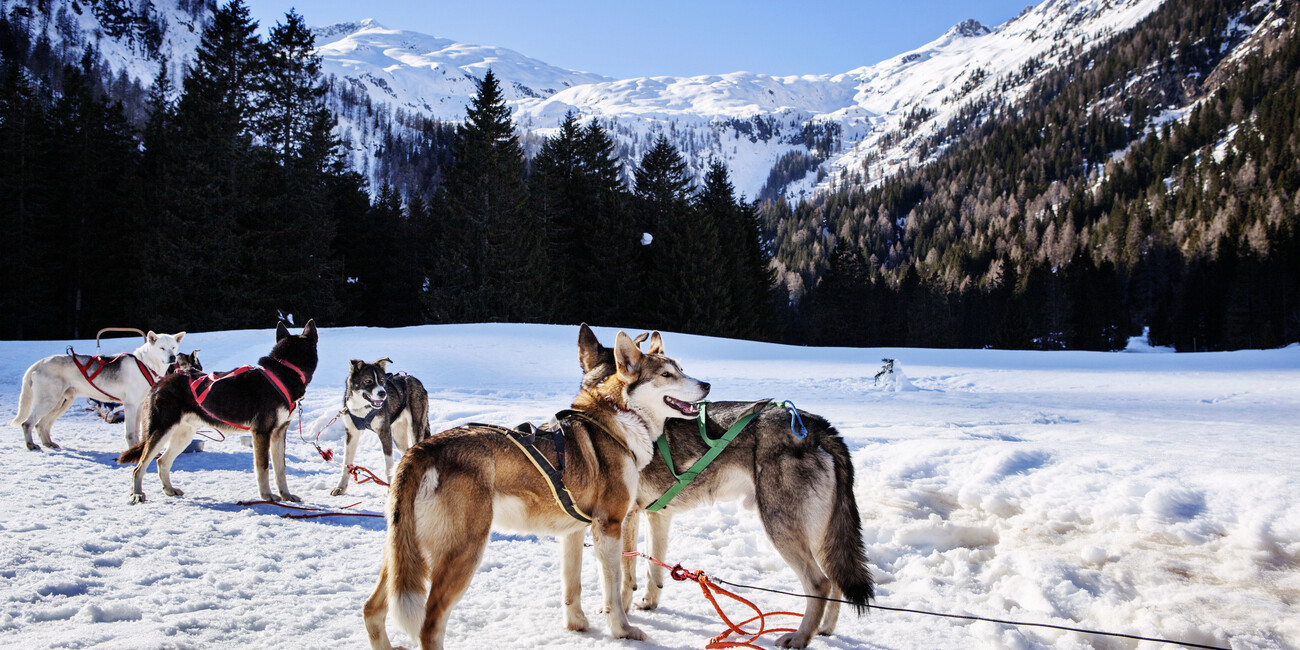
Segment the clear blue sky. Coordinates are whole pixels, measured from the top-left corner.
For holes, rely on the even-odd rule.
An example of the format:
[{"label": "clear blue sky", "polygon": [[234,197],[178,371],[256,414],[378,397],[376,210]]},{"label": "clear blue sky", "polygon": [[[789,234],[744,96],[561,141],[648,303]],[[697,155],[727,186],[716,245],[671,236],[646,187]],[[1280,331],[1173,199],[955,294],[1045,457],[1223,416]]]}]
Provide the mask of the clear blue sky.
[{"label": "clear blue sky", "polygon": [[244,0],[264,29],[280,21],[290,8],[296,8],[312,27],[371,18],[390,28],[414,31],[467,43],[505,47],[557,66],[621,78],[660,75],[684,76],[746,71],[777,75],[841,73],[923,45],[964,19],[973,18],[992,27],[1017,15],[1031,0],[863,0],[855,1],[689,0],[572,0],[558,3],[538,0],[477,0],[469,3],[432,0]]}]

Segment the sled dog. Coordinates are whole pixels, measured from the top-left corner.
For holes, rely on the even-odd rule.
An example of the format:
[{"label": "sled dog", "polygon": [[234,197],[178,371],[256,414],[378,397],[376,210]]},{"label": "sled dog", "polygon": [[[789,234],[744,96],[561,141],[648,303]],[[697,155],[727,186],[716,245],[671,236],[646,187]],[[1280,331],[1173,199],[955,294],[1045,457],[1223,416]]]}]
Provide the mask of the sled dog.
[{"label": "sled dog", "polygon": [[[122,422],[125,418],[123,405],[119,402],[103,401],[92,398],[87,398],[88,406],[85,410],[94,413],[106,422],[113,424]],[[197,349],[189,353],[178,353],[174,364],[169,367],[169,372],[188,373],[202,373],[202,368],[197,356]]]},{"label": "sled dog", "polygon": [[121,402],[124,406],[123,419],[127,446],[136,445],[140,420],[140,405],[153,384],[166,373],[168,366],[175,362],[178,348],[186,333],[159,334],[149,331],[142,344],[132,353],[102,358],[104,365],[99,369],[95,355],[73,354],[59,354],[41,359],[28,368],[23,377],[18,412],[11,424],[21,426],[28,449],[41,449],[33,440],[33,429],[44,446],[53,449],[60,448],[51,438],[52,423],[68,409],[77,397],[82,397]]},{"label": "sled dog", "polygon": [[[785,409],[769,408],[754,418],[723,452],[661,510],[648,514],[650,556],[669,561],[668,534],[673,514],[722,500],[743,497],[746,507],[757,508],[769,540],[796,573],[807,595],[846,599],[862,611],[873,597],[873,584],[861,536],[860,519],[853,492],[853,467],[847,447],[835,429],[821,416],[799,411],[808,436],[800,440],[791,433],[791,415]],[[636,503],[623,528],[624,551],[636,551],[639,511],[653,503],[676,482],[659,453],[641,471]],[[837,623],[839,604],[808,597],[800,628],[776,641],[782,647],[805,647],[815,632],[829,636]],[[675,468],[681,473],[709,450],[700,437],[697,420],[669,420],[664,427]],[[614,371],[613,351],[601,345],[589,327],[581,325],[579,337],[579,360],[584,373],[583,388],[601,383]],[[715,440],[760,402],[712,402],[706,406],[707,432]],[[657,607],[664,576],[662,568],[649,563],[646,593],[635,605],[643,610]],[[636,584],[634,556],[624,558],[623,605],[630,608]],[[651,337],[648,354],[663,354],[662,338],[656,333]]]},{"label": "sled dog", "polygon": [[[574,413],[559,420],[566,460],[560,463],[564,493],[572,496],[572,505],[589,516],[590,523],[579,520],[559,504],[561,491],[546,479],[539,464],[501,428],[473,424],[443,432],[413,446],[398,463],[387,506],[387,539],[378,584],[364,607],[364,620],[372,648],[391,649],[384,622],[391,600],[400,626],[425,650],[442,649],[450,609],[468,587],[494,528],[559,536],[562,540],[561,564],[566,622],[570,630],[584,630],[589,626],[580,603],[580,564],[586,528],[590,525],[603,580],[605,610],[613,637],[643,640],[644,632],[630,625],[619,596],[621,566],[619,555],[622,524],[637,495],[638,470],[650,461],[653,440],[661,434],[666,419],[691,417],[698,411],[692,404],[706,396],[710,385],[685,375],[675,361],[658,354],[643,354],[626,334],[619,332],[613,352],[614,370],[605,381],[580,391],[572,405]],[[553,467],[559,447],[551,435],[537,435],[534,449]]]},{"label": "sled dog", "polygon": [[[141,441],[120,455],[118,461],[124,463],[134,462],[132,504],[145,501],[142,482],[145,469],[159,451],[167,449],[158,460],[158,473],[167,496],[180,496],[184,492],[173,487],[170,478],[171,463],[187,446],[199,428],[209,428],[231,434],[248,431],[253,435],[254,465],[261,499],[299,501],[288,489],[285,477],[285,437],[296,402],[302,398],[316,368],[318,334],[314,321],[309,320],[301,335],[291,335],[282,322],[277,328],[275,345],[269,355],[259,359],[257,366],[246,366],[229,372],[204,375],[172,374],[161,380],[149,394],[144,406]],[[268,457],[274,465],[279,496],[271,494],[267,470]]]},{"label": "sled dog", "polygon": [[428,395],[422,383],[411,375],[386,373],[386,366],[392,360],[384,358],[372,363],[354,359],[350,363],[350,370],[345,389],[343,421],[346,434],[346,445],[343,474],[337,487],[331,491],[331,495],[344,495],[348,486],[349,469],[352,465],[360,437],[365,430],[374,431],[379,437],[385,458],[386,478],[391,485],[393,477],[393,445],[396,440],[399,451],[404,454],[411,445],[429,437],[428,410]]}]

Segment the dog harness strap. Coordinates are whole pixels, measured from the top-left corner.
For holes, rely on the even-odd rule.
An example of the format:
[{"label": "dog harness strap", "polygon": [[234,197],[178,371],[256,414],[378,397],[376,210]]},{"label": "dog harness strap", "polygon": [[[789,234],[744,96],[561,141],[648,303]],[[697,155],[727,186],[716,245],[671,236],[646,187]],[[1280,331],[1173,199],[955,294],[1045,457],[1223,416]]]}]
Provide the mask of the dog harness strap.
[{"label": "dog harness strap", "polygon": [[584,523],[591,523],[592,518],[584,512],[575,504],[569,491],[563,483],[561,474],[540,451],[534,445],[526,445],[515,435],[511,433],[506,433],[507,438],[526,454],[531,462],[546,478],[552,494],[556,501],[566,513],[575,519]]},{"label": "dog harness strap", "polygon": [[151,387],[155,385],[158,377],[143,361],[134,355],[126,352],[126,356],[130,356],[136,363],[142,374]]},{"label": "dog harness strap", "polygon": [[[497,432],[503,435],[522,451],[534,466],[546,479],[555,501],[568,515],[581,522],[589,524],[593,519],[580,509],[573,500],[572,495],[562,481],[561,472],[535,447],[535,433],[486,424],[470,423],[464,427],[483,427]],[[562,429],[552,433],[557,440],[557,451],[562,450]],[[530,426],[530,430],[536,430]]]},{"label": "dog harness strap", "polygon": [[265,377],[276,387],[290,406],[290,412],[294,411],[295,402],[292,398],[290,392],[281,380],[272,372],[263,367],[260,369]]},{"label": "dog harness strap", "polygon": [[[117,357],[106,362],[101,355],[91,356],[84,365],[79,362],[76,354],[72,347],[68,345],[67,352],[72,361],[86,380],[93,388],[113,401],[118,402],[123,401],[119,398],[111,395],[100,388],[94,383],[93,379],[110,363],[117,360]],[[89,372],[90,365],[98,363],[93,373]]]},{"label": "dog harness strap", "polygon": [[739,434],[752,420],[769,407],[781,405],[768,399],[751,407],[750,411],[740,418],[717,440],[712,440],[707,436],[706,423],[706,412],[707,402],[700,403],[700,411],[698,419],[701,438],[710,449],[682,474],[677,474],[672,461],[666,433],[657,439],[656,445],[669,470],[677,480],[660,498],[645,508],[650,512],[656,512],[664,507],[714,460]]},{"label": "dog harness strap", "polygon": [[[208,408],[204,404],[213,386],[220,380],[239,375],[252,369],[252,366],[243,366],[228,373],[218,379],[215,372],[204,375],[200,375],[190,381],[190,389],[197,406],[210,418],[240,430],[249,431],[251,427],[238,424],[217,416]],[[200,386],[203,387],[200,393]]]},{"label": "dog harness strap", "polygon": [[635,454],[630,450],[625,442],[606,428],[603,424],[580,411],[570,409],[566,409],[556,413],[554,417],[557,421],[570,417],[577,417],[594,426],[604,432],[630,455],[635,459]]},{"label": "dog harness strap", "polygon": [[351,421],[356,428],[362,430],[373,430],[372,423],[374,419],[379,412],[379,409],[372,408],[369,414],[363,418],[355,415],[349,410],[345,410]]},{"label": "dog harness strap", "polygon": [[305,387],[308,383],[304,372],[295,365],[285,360],[270,357],[275,361],[296,373],[300,380],[301,380]]}]

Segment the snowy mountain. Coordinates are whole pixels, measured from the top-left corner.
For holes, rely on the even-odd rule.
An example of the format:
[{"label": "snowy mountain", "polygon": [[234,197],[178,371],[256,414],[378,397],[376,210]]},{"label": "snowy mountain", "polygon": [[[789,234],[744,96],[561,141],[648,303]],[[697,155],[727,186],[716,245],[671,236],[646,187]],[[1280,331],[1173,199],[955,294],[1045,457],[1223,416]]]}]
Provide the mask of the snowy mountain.
[{"label": "snowy mountain", "polygon": [[[326,70],[369,92],[373,100],[441,119],[460,120],[478,77],[490,66],[506,83],[518,125],[524,132],[547,136],[568,111],[609,124],[627,161],[636,161],[659,133],[668,133],[698,173],[716,156],[729,164],[737,190],[753,198],[760,193],[772,168],[782,157],[797,152],[813,157],[823,168],[784,189],[792,197],[848,180],[851,173],[867,171],[870,179],[919,161],[911,146],[915,139],[946,124],[969,100],[992,91],[1014,96],[1027,90],[1038,76],[1107,36],[1129,28],[1159,6],[1161,0],[1048,0],[998,27],[989,27],[968,19],[921,48],[838,75],[773,76],[749,72],[689,77],[644,77],[618,80],[558,69],[503,49],[467,45],[382,27],[370,20],[318,30],[318,42]],[[817,152],[809,127],[818,132],[835,134],[830,147]]]},{"label": "snowy mountain", "polygon": [[12,24],[26,30],[29,37],[38,49],[47,48],[52,55],[65,62],[78,62],[86,48],[93,47],[117,77],[125,79],[147,88],[157,76],[161,62],[166,59],[172,83],[179,88],[185,70],[199,44],[202,32],[214,9],[213,0],[90,0],[0,0],[0,15]]},{"label": "snowy mountain", "polygon": [[477,83],[490,68],[504,81],[503,88],[506,97],[513,102],[548,97],[571,87],[610,81],[607,77],[559,68],[503,48],[466,44],[413,32],[386,28],[369,18],[356,23],[340,24],[314,30],[325,74],[334,75],[367,92],[376,100],[438,119],[463,120],[465,103],[477,92]]},{"label": "snowy mountain", "polygon": [[[368,161],[383,153],[375,129],[407,129],[412,115],[447,121],[460,120],[485,70],[492,69],[501,80],[526,146],[533,152],[569,110],[607,124],[626,163],[635,163],[659,134],[667,134],[699,174],[714,157],[729,164],[736,190],[750,197],[783,195],[794,198],[847,183],[868,183],[936,153],[916,146],[919,140],[939,130],[977,98],[994,92],[1014,101],[1042,75],[1109,36],[1131,27],[1160,5],[1161,0],[1047,0],[1001,25],[990,27],[968,19],[921,48],[837,75],[774,76],[748,72],[688,77],[648,77],[617,79],[560,68],[501,47],[472,45],[380,25],[369,19],[315,30],[325,73],[332,78],[333,106],[340,115],[341,134],[359,171],[372,170]],[[165,55],[177,81],[198,40],[198,32],[214,6],[203,0],[143,0],[107,2],[0,0],[0,10],[7,16],[26,17],[30,30],[73,59],[82,47],[93,44],[114,71],[147,86]],[[367,99],[367,110],[349,112],[342,95]],[[386,113],[385,124],[376,127],[374,112]]]}]

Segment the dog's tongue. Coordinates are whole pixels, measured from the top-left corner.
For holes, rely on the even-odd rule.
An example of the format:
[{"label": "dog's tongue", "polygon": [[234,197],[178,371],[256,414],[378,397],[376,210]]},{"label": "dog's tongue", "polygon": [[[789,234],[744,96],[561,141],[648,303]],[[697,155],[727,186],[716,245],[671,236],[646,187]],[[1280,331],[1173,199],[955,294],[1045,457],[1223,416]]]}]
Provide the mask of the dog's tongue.
[{"label": "dog's tongue", "polygon": [[681,412],[686,415],[696,415],[699,413],[699,409],[697,405],[667,396],[665,398],[670,405]]}]

